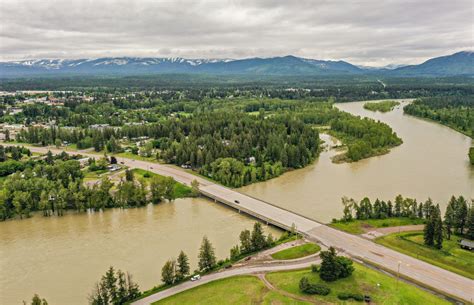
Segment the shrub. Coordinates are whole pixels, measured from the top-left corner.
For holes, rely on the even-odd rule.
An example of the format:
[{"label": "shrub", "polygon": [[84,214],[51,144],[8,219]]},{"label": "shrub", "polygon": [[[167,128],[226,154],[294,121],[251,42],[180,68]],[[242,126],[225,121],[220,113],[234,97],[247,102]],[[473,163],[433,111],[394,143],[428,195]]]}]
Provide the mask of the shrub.
[{"label": "shrub", "polygon": [[319,274],[321,279],[328,282],[347,277],[351,275],[354,270],[351,260],[345,257],[337,256],[334,248],[330,247],[328,251],[322,251],[320,254],[322,261]]},{"label": "shrub", "polygon": [[337,295],[338,299],[343,300],[347,300],[351,298],[351,295],[350,294],[346,292],[341,292],[343,293],[340,293]]},{"label": "shrub", "polygon": [[151,177],[150,173],[147,172],[143,174],[144,179],[145,178],[147,178]]},{"label": "shrub", "polygon": [[279,239],[279,241],[283,241],[287,239],[288,237],[289,239],[289,235],[288,232],[285,231],[283,234],[282,233]]},{"label": "shrub", "polygon": [[347,300],[352,299],[359,302],[364,301],[364,297],[362,294],[358,293],[342,292],[337,295],[338,299],[343,300]]},{"label": "shrub", "polygon": [[312,272],[315,272],[316,273],[320,271],[320,265],[314,264],[312,264],[311,267]]},{"label": "shrub", "polygon": [[324,295],[323,296],[330,294],[330,288],[326,286],[320,284],[316,284],[310,283],[307,277],[303,277],[300,281],[299,286],[300,289],[303,293],[310,294]]}]

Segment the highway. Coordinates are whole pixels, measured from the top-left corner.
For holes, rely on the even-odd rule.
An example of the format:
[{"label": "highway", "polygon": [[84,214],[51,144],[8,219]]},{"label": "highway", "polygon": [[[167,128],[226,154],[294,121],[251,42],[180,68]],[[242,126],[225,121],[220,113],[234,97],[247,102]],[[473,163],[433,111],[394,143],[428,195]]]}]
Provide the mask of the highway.
[{"label": "highway", "polygon": [[[173,177],[177,181],[189,186],[193,180],[198,180],[200,190],[203,195],[279,227],[285,229],[290,229],[294,224],[299,232],[311,240],[319,242],[327,247],[332,246],[348,255],[376,265],[395,274],[399,274],[420,284],[462,300],[472,301],[474,297],[474,281],[467,278],[379,245],[369,240],[330,227],[308,218],[247,195],[235,190],[214,183],[174,166],[117,157],[118,161],[131,168],[141,168],[165,176]],[[46,153],[48,148],[28,146],[32,152]],[[83,156],[99,158],[101,155],[80,152]],[[55,154],[63,151],[59,149],[50,149]]]}]

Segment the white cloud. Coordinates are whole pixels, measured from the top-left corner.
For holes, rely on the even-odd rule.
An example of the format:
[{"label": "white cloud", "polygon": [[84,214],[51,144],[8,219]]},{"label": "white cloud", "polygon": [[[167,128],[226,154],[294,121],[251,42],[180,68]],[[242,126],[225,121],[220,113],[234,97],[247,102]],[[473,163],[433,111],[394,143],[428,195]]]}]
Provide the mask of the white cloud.
[{"label": "white cloud", "polygon": [[164,1],[132,0],[0,0],[0,59],[5,60],[28,58],[75,58],[113,56],[178,56],[194,58],[238,58],[259,56],[263,57],[292,54],[298,56],[321,59],[343,59],[357,64],[382,65],[390,63],[417,63],[428,58],[473,48],[473,32],[472,28],[473,4],[470,0],[394,0],[390,1],[370,0],[352,1],[266,0]]}]

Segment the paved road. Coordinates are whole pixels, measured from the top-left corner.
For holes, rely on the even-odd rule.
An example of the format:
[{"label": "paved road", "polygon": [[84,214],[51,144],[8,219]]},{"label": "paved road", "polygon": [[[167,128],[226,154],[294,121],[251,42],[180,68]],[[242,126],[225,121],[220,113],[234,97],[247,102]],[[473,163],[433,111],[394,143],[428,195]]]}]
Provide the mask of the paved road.
[{"label": "paved road", "polygon": [[195,287],[217,280],[239,275],[252,274],[277,271],[300,269],[309,267],[312,264],[316,264],[320,263],[320,260],[313,257],[311,260],[293,262],[270,264],[270,263],[259,266],[242,267],[223,271],[203,276],[200,280],[192,282],[193,281],[188,281],[144,298],[132,303],[134,305],[141,305],[150,304],[176,294]]},{"label": "paved road", "polygon": [[[200,190],[204,195],[280,227],[289,229],[294,223],[299,231],[310,239],[320,242],[326,246],[333,246],[350,255],[376,264],[395,273],[399,270],[400,274],[425,285],[458,298],[472,302],[474,298],[474,281],[465,277],[456,274],[376,244],[369,240],[331,228],[316,221],[275,206],[271,204],[206,180],[173,166],[159,164],[150,162],[133,160],[117,157],[118,161],[129,167],[145,169],[162,175],[169,176],[182,183],[189,185],[195,178],[200,184]],[[31,147],[30,151],[43,153],[47,152],[47,148],[37,147]],[[101,156],[87,153],[80,153],[85,156],[96,157]],[[54,153],[58,153],[62,150],[50,149]]]}]

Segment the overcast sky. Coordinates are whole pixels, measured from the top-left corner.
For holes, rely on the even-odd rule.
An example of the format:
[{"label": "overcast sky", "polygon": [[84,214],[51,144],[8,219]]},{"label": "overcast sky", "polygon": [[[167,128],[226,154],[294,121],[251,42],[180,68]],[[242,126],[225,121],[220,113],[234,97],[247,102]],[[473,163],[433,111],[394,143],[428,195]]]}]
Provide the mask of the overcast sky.
[{"label": "overcast sky", "polygon": [[306,58],[344,60],[361,65],[377,65],[418,63],[432,57],[473,49],[473,0],[365,0],[361,1],[353,0],[342,1],[334,0],[257,0],[239,1],[217,0],[213,1],[143,0],[0,0],[0,60],[14,60],[36,58],[81,58],[115,56],[211,58],[232,58],[267,57],[292,54]]}]

